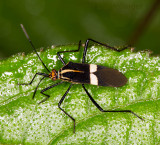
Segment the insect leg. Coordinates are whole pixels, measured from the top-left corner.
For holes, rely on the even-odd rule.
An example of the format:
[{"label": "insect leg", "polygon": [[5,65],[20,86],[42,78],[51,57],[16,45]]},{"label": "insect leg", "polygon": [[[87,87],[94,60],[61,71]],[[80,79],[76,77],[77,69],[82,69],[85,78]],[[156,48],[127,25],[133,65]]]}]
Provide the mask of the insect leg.
[{"label": "insect leg", "polygon": [[44,78],[48,77],[48,74],[43,73],[39,73],[39,72],[35,74],[30,83],[17,84],[20,85],[31,85],[33,81],[37,75],[41,75],[44,76],[39,82],[37,85],[35,91],[34,89],[34,93],[32,99],[34,99],[35,95],[39,85]]},{"label": "insect leg", "polygon": [[63,64],[64,65],[66,65],[65,61],[63,59],[60,54],[60,53],[73,52],[78,52],[80,49],[81,44],[81,40],[80,39],[78,48],[79,49],[75,50],[61,51],[57,52],[58,57],[61,61]]},{"label": "insect leg", "polygon": [[39,92],[47,97],[38,103],[39,104],[46,101],[46,100],[51,96],[42,92],[44,92],[58,85],[63,83],[63,81],[59,82],[48,87],[42,90],[43,91]]},{"label": "insect leg", "polygon": [[72,86],[72,84],[71,84],[61,99],[58,104],[58,107],[69,117],[73,120],[74,124],[74,128],[73,132],[75,133],[75,119],[66,112],[64,111],[65,110],[60,107],[65,98],[69,91]]},{"label": "insect leg", "polygon": [[85,48],[84,49],[82,63],[86,62],[85,61],[85,59],[87,51],[89,41],[91,41],[98,44],[102,45],[115,51],[119,52],[124,50],[128,48],[129,46],[129,45],[120,50],[116,48],[103,43],[97,41],[92,39],[87,39],[85,43]]},{"label": "insect leg", "polygon": [[83,83],[82,86],[90,99],[95,106],[102,112],[122,112],[131,113],[137,117],[142,120],[145,120],[139,116],[135,113],[130,110],[118,110],[120,111],[112,110],[103,110],[95,100],[94,100],[85,87]]},{"label": "insect leg", "polygon": [[45,77],[46,77],[50,76],[47,74],[38,72],[38,73],[35,74],[30,83],[16,84],[19,85],[31,85],[33,81],[37,75],[41,75]]},{"label": "insect leg", "polygon": [[35,91],[34,89],[34,93],[32,99],[34,99],[35,95],[39,85],[41,82],[45,77],[43,77],[39,82],[37,85]]}]

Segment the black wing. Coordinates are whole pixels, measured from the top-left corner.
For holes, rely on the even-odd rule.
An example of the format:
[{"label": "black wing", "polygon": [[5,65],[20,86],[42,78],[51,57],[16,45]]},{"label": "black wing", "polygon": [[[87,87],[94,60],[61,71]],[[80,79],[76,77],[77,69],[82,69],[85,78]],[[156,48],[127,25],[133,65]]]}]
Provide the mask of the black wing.
[{"label": "black wing", "polygon": [[127,83],[127,79],[122,73],[115,69],[104,67],[102,69],[98,69],[95,73],[94,71],[93,73],[96,77],[98,81],[98,85],[101,86],[107,86],[116,87],[120,87],[126,84]]}]

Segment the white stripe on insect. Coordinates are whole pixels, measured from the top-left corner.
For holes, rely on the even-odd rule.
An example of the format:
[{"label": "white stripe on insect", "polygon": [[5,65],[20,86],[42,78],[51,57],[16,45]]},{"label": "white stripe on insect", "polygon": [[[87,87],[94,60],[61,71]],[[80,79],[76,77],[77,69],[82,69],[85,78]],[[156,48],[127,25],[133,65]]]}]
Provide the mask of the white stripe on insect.
[{"label": "white stripe on insect", "polygon": [[90,65],[90,73],[96,72],[97,70],[97,65],[91,64]]},{"label": "white stripe on insect", "polygon": [[97,85],[98,85],[98,80],[96,76],[97,75],[91,74],[90,75],[90,84]]}]

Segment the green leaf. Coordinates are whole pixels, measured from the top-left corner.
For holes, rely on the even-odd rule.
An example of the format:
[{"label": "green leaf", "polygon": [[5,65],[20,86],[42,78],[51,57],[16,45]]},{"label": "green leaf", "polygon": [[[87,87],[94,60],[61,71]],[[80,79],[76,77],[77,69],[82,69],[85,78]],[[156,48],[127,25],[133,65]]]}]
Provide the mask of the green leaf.
[{"label": "green leaf", "polygon": [[[144,122],[130,113],[104,113],[99,111],[91,102],[80,84],[74,84],[62,105],[63,109],[76,119],[76,134],[73,133],[73,121],[58,108],[58,103],[61,98],[69,86],[68,82],[62,84],[45,92],[51,96],[46,102],[39,105],[37,104],[45,97],[39,92],[43,89],[55,83],[51,80],[47,78],[40,84],[34,100],[32,98],[34,90],[41,77],[40,75],[35,79],[33,84],[29,86],[17,86],[18,83],[29,83],[36,72],[47,72],[38,59],[35,53],[29,54],[26,57],[21,54],[16,55],[6,60],[0,61],[0,134],[0,144],[25,144],[29,145],[34,144],[83,144],[107,144],[111,145],[120,144],[160,144],[160,86],[160,61],[159,57],[149,57],[148,51],[132,53],[129,49],[122,52],[116,52],[100,46],[93,46],[87,50],[87,54],[86,63],[100,65],[117,69],[123,73],[128,79],[127,84],[122,87],[117,88],[107,87],[102,87],[90,85],[85,85],[92,96],[103,109],[108,110],[131,110],[143,118]],[[61,50],[67,50],[78,49],[74,44],[69,46],[60,46],[43,51],[39,53],[44,62],[50,70],[54,69],[58,70],[63,66],[56,53]],[[68,53],[62,54],[65,61],[82,62],[82,48],[80,52]]]}]

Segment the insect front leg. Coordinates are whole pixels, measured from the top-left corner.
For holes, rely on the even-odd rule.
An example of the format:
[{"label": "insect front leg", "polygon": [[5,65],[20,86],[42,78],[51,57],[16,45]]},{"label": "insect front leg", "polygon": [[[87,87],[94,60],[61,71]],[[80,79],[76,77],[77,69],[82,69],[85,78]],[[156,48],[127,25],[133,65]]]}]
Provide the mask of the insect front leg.
[{"label": "insect front leg", "polygon": [[85,61],[85,59],[86,55],[89,42],[91,41],[98,44],[102,45],[108,48],[118,52],[122,51],[128,48],[129,47],[131,46],[127,46],[120,50],[116,48],[103,43],[97,41],[92,39],[87,39],[85,43],[85,48],[84,49],[82,63],[86,62]]},{"label": "insect front leg", "polygon": [[37,85],[35,91],[34,89],[34,93],[32,99],[34,99],[35,95],[39,85],[41,82],[45,77],[43,77],[39,82]]},{"label": "insect front leg", "polygon": [[32,84],[34,80],[37,75],[41,75],[44,76],[39,82],[37,85],[35,91],[34,89],[34,93],[32,99],[34,99],[37,89],[39,85],[43,79],[49,76],[48,74],[37,72],[39,73],[36,73],[30,82],[31,83],[16,84],[19,85],[31,85]]},{"label": "insect front leg", "polygon": [[50,95],[43,93],[46,91],[58,85],[63,83],[63,81],[59,82],[48,87],[42,90],[43,91],[39,92],[47,97],[38,103],[39,104],[46,101],[46,100],[50,98]]},{"label": "insect front leg", "polygon": [[61,108],[61,105],[65,98],[72,86],[72,84],[71,84],[61,99],[58,104],[58,107],[69,117],[73,120],[74,124],[74,128],[73,132],[75,133],[75,119],[65,111],[63,111],[65,110]]},{"label": "insect front leg", "polygon": [[39,73],[36,73],[30,82],[31,83],[27,83],[17,84],[18,85],[31,85],[32,84],[34,80],[37,75],[41,75],[45,77],[46,77],[50,76],[48,74],[37,72]]},{"label": "insect front leg", "polygon": [[60,54],[60,53],[73,52],[79,52],[81,44],[81,40],[80,39],[78,48],[79,49],[75,50],[61,51],[57,52],[58,57],[61,61],[63,64],[64,65],[66,65],[65,61],[63,59]]},{"label": "insect front leg", "polygon": [[112,110],[103,110],[95,100],[94,100],[85,87],[83,83],[82,86],[90,99],[95,106],[102,112],[122,112],[131,113],[137,117],[142,120],[145,120],[139,116],[135,113],[130,110],[118,110],[120,111]]}]

